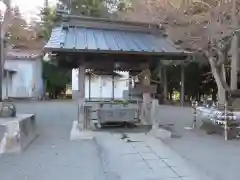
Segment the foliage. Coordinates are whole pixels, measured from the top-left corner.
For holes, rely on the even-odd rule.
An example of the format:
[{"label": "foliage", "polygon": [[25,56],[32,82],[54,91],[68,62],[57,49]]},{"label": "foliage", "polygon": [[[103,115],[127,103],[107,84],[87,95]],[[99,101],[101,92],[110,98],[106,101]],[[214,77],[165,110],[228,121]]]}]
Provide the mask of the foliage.
[{"label": "foliage", "polygon": [[[72,0],[71,3],[71,5],[67,5],[71,7],[71,14],[78,15],[83,15],[95,17],[115,17],[113,16],[117,14],[117,12],[121,11],[121,12],[129,10],[131,7],[131,2],[130,4],[129,0],[85,0],[81,1],[77,0]],[[60,0],[60,2],[64,4],[68,4],[69,1],[64,0]]]},{"label": "foliage", "polygon": [[90,0],[80,1],[74,0],[76,1],[72,1],[71,9],[71,13],[74,14],[80,15],[84,15],[96,17],[104,17],[108,15],[108,10],[106,6],[104,5],[104,1],[102,0]]},{"label": "foliage", "polygon": [[[59,66],[54,66],[56,65],[51,64],[51,62],[44,62],[43,71],[43,76],[47,82],[47,92],[49,92],[52,97],[52,98],[56,98],[61,91],[63,91],[68,83],[70,83],[70,77],[71,71]],[[96,17],[106,17],[108,16],[110,12],[109,10],[110,6],[109,7],[110,0],[87,0],[81,1],[77,0],[73,0],[71,6],[71,10],[72,14],[80,15],[84,15]],[[48,7],[46,7],[41,10],[40,14],[41,20],[39,35],[40,36],[47,40],[49,39],[51,31],[57,20],[56,15],[56,9]],[[113,0],[111,0],[111,5],[113,5]],[[124,7],[122,4],[121,8],[124,9]],[[66,3],[64,2],[66,1],[62,0],[62,3]],[[120,2],[123,3],[123,1]]]},{"label": "foliage", "polygon": [[152,21],[158,23],[165,34],[176,44],[182,48],[188,50],[195,52],[201,52],[203,56],[207,57],[215,80],[219,91],[222,97],[225,91],[230,89],[227,82],[226,83],[224,64],[229,63],[230,57],[237,53],[237,51],[230,51],[232,39],[233,36],[237,36],[235,31],[236,25],[236,19],[239,19],[239,13],[240,5],[239,0],[231,0],[227,1],[221,0],[171,0],[167,1],[163,0],[142,0],[140,1],[134,0],[133,7],[134,11],[128,14],[128,18],[134,20],[147,22]]},{"label": "foliage", "polygon": [[57,97],[61,92],[65,91],[66,86],[71,80],[71,70],[60,67],[58,67],[54,65],[49,62],[43,61],[43,77],[46,81],[46,86],[47,84],[46,90],[52,97],[53,98],[57,98]]},{"label": "foliage", "polygon": [[167,85],[170,93],[171,93],[175,90],[181,91],[180,90],[180,84],[181,78],[180,80],[181,76],[180,78],[181,71],[181,67],[179,66],[167,66],[167,78],[168,80]]},{"label": "foliage", "polygon": [[26,28],[27,26],[27,22],[22,17],[18,7],[16,5],[13,10],[14,16],[9,27],[7,35],[9,39],[9,43],[12,43],[14,46],[18,41],[22,40],[26,40],[28,37],[28,32]]},{"label": "foliage", "polygon": [[43,39],[48,40],[51,34],[52,29],[54,26],[57,20],[56,13],[56,9],[54,8],[48,7],[44,7],[46,8],[41,9],[40,14],[41,20],[41,24],[39,28],[40,28],[39,35],[39,36],[45,38]]},{"label": "foliage", "polygon": [[[220,45],[215,43],[224,38],[232,35],[233,29],[231,22],[231,2],[224,3],[223,1],[212,0],[206,1],[188,0],[178,0],[179,3],[173,0],[166,1],[162,0],[151,0],[143,1],[145,0],[137,1],[135,0],[133,13],[130,13],[128,17],[135,20],[148,22],[152,21],[160,24],[170,39],[179,44],[182,48],[197,51],[202,50],[200,51],[208,50],[209,46],[209,42],[215,45]],[[139,12],[135,9],[140,9],[141,14],[133,14]]]},{"label": "foliage", "polygon": [[210,69],[210,67],[205,65],[206,66],[202,66],[195,62],[193,62],[189,64],[188,65],[185,69],[185,93],[189,96],[193,97],[196,99],[198,99],[199,94],[211,94],[216,93],[216,83],[215,83],[211,73],[209,73]]},{"label": "foliage", "polygon": [[13,17],[11,20],[11,21],[8,26],[9,27],[7,32],[4,36],[8,39],[7,44],[8,42],[8,46],[19,49],[23,49],[28,50],[26,49],[33,50],[38,50],[42,48],[43,44],[43,42],[39,39],[36,36],[36,31],[30,27],[28,23],[26,21],[22,16],[21,12],[20,11],[18,6],[14,7],[12,11]]},{"label": "foliage", "polygon": [[[60,93],[65,90],[66,86],[70,81],[70,70],[64,69],[66,68],[56,66],[52,64],[50,59],[50,61],[43,61],[43,78],[45,79],[46,83],[46,90],[51,98],[57,98]],[[38,31],[38,36],[42,38],[46,41],[48,40],[51,34],[52,29],[54,26],[57,20],[56,13],[56,9],[51,7],[46,7],[42,9],[41,8],[40,15],[41,19],[41,23],[37,25],[38,24],[36,24]]]}]

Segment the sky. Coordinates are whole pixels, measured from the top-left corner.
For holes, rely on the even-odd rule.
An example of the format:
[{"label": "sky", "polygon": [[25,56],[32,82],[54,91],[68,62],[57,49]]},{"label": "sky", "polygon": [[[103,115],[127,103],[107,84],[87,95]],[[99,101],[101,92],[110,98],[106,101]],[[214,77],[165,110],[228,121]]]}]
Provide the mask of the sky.
[{"label": "sky", "polygon": [[[29,20],[33,17],[37,17],[37,16],[39,12],[40,8],[44,6],[44,0],[11,0],[12,2],[13,7],[15,5],[19,6],[21,12],[26,19]],[[49,0],[49,4],[52,5],[56,3],[58,1],[56,0]]]}]

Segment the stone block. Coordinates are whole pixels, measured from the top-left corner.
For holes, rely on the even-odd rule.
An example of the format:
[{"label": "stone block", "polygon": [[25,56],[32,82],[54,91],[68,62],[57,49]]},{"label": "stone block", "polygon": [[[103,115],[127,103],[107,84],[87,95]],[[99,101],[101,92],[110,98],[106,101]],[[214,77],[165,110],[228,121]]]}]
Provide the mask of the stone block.
[{"label": "stone block", "polygon": [[17,114],[16,117],[0,118],[0,130],[2,135],[0,136],[1,140],[0,145],[0,154],[7,153],[19,153],[23,151],[38,135],[37,130],[35,115],[31,114]]},{"label": "stone block", "polygon": [[81,128],[80,128],[77,120],[75,120],[74,122],[73,120],[72,130],[71,128],[70,136],[70,140],[93,140],[94,138],[94,133],[90,130],[84,130]]},{"label": "stone block", "polygon": [[158,128],[156,129],[152,129],[148,134],[154,137],[163,139],[170,138],[171,138],[171,133],[172,135],[171,131],[165,130],[167,129]]}]

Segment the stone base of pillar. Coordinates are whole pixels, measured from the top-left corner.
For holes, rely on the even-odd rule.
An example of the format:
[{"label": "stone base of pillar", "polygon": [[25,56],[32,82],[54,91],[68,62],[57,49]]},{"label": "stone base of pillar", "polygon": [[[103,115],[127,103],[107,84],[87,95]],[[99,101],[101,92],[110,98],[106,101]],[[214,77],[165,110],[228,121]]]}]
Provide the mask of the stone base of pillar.
[{"label": "stone base of pillar", "polygon": [[84,130],[80,128],[79,129],[79,124],[77,120],[75,120],[74,122],[73,120],[72,128],[70,134],[70,140],[93,140],[94,138],[94,132],[90,130]]},{"label": "stone base of pillar", "polygon": [[153,129],[147,134],[157,138],[164,139],[171,138],[172,136],[172,135],[171,131],[166,130],[166,129],[159,128],[155,128]]},{"label": "stone base of pillar", "polygon": [[72,90],[72,99],[74,100],[78,100],[79,98],[79,91],[77,90]]}]

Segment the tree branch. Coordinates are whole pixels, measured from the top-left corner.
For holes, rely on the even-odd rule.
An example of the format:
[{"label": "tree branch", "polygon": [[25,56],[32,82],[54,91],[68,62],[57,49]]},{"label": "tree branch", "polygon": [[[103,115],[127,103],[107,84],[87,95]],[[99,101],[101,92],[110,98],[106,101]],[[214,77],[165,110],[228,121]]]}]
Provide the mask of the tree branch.
[{"label": "tree branch", "polygon": [[222,51],[218,49],[217,50],[217,57],[218,55],[217,59],[218,59],[215,65],[217,67],[215,68],[220,68],[225,62],[225,56],[224,56]]},{"label": "tree branch", "polygon": [[6,33],[13,18],[13,13],[12,9],[8,8],[7,7],[5,14],[4,13],[4,18],[2,24],[2,29],[1,38],[5,38],[4,37]]}]

